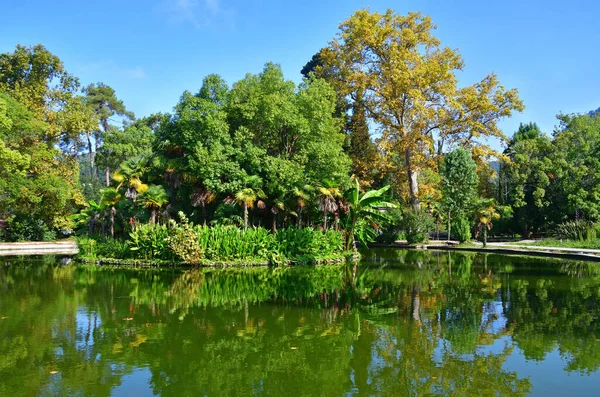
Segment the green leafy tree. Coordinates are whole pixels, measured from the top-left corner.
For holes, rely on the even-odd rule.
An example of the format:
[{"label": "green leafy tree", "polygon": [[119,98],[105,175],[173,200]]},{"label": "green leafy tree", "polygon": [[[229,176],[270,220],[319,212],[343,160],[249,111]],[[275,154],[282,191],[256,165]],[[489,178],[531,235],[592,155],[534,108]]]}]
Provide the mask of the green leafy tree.
[{"label": "green leafy tree", "polygon": [[551,196],[559,197],[551,185],[556,173],[556,167],[553,160],[556,150],[550,138],[542,133],[535,123],[520,124],[505,152],[509,160],[501,164],[499,182],[499,191],[500,202],[505,205],[510,205],[514,211],[514,224],[513,229],[520,232],[523,236],[527,237],[532,233],[537,233],[546,227],[551,218],[550,206],[553,200]]},{"label": "green leafy tree", "polygon": [[554,205],[558,205],[563,216],[573,219],[586,219],[594,221],[600,220],[600,115],[589,115],[559,115],[560,126],[554,133],[555,156],[552,160],[556,168],[556,175],[551,176],[556,179],[556,188],[561,194],[562,203],[555,198]]},{"label": "green leafy tree", "polygon": [[[92,131],[86,134],[91,170],[94,171],[95,165],[95,156],[99,148],[102,144],[104,137],[113,126],[109,123],[111,117],[117,116],[116,115],[134,119],[134,114],[127,110],[122,100],[118,99],[114,89],[103,83],[98,83],[89,85],[83,89],[85,102],[94,113],[99,121],[99,125]],[[105,178],[106,186],[110,186],[110,169],[107,164],[105,172]]]},{"label": "green leafy tree", "polygon": [[464,218],[471,204],[476,197],[478,180],[477,173],[477,166],[469,151],[465,149],[459,148],[452,151],[445,156],[440,168],[440,173],[442,177],[441,189],[442,193],[442,199],[447,212],[448,232],[448,240],[450,239],[451,219],[453,214]]}]

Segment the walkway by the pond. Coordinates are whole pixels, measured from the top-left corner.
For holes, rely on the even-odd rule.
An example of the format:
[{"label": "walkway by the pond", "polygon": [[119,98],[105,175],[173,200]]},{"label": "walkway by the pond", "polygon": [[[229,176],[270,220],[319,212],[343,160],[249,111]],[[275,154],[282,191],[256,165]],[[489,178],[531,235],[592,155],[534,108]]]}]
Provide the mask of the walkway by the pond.
[{"label": "walkway by the pond", "polygon": [[34,255],[74,255],[78,253],[78,247],[75,240],[62,240],[64,241],[46,242],[29,242],[7,243],[0,243],[0,256]]},{"label": "walkway by the pond", "polygon": [[405,241],[399,240],[392,244],[385,246],[389,247],[425,249],[457,250],[519,255],[530,255],[554,257],[570,259],[600,261],[600,249],[591,249],[541,246],[531,245],[535,240],[524,240],[510,243],[504,242],[488,242],[486,248],[479,242],[474,242],[467,245],[459,245],[457,241],[431,241],[427,244],[415,245],[410,245]]}]

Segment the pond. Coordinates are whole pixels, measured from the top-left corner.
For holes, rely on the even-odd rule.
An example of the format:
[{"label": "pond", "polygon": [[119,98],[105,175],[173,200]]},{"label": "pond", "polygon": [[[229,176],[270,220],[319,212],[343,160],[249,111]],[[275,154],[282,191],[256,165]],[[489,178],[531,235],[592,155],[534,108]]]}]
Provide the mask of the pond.
[{"label": "pond", "polygon": [[195,269],[131,269],[69,265],[57,257],[4,259],[0,271],[0,396],[271,396],[474,395],[478,396],[565,395],[598,395],[600,376],[600,265],[591,263],[470,253],[375,249],[364,251],[360,264],[322,267]]}]

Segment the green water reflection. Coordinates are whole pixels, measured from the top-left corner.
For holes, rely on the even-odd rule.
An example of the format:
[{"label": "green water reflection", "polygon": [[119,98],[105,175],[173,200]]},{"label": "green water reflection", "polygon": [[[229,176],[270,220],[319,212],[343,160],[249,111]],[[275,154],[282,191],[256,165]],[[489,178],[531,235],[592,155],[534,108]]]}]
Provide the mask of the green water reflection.
[{"label": "green water reflection", "polygon": [[259,268],[208,270],[139,270],[65,265],[55,258],[11,260],[0,265],[0,396],[145,396],[228,396],[239,395],[280,396],[457,395],[498,396],[587,394],[595,396],[600,385],[600,268],[598,264],[489,255],[379,249],[366,251],[359,266],[348,265],[312,268]]}]

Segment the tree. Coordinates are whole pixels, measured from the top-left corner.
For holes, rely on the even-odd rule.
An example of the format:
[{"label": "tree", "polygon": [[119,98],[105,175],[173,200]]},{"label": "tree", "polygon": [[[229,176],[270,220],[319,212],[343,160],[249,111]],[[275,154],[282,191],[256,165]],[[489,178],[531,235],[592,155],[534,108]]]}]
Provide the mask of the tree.
[{"label": "tree", "polygon": [[113,179],[118,182],[117,190],[123,186],[126,188],[125,193],[126,198],[133,201],[135,207],[139,193],[140,194],[144,193],[148,188],[148,185],[142,182],[142,178],[147,171],[147,165],[148,159],[144,156],[136,156],[128,159],[123,162],[113,176]]},{"label": "tree", "polygon": [[559,195],[551,185],[556,173],[556,167],[553,160],[555,156],[555,148],[550,138],[542,133],[535,123],[520,124],[504,153],[508,158],[500,166],[500,203],[511,206],[514,211],[514,227],[525,237],[546,227],[553,214],[548,209],[551,205],[553,196],[558,199]]},{"label": "tree", "polygon": [[246,178],[244,183],[245,187],[235,193],[235,199],[237,203],[241,206],[243,211],[244,229],[247,229],[248,223],[248,208],[253,208],[255,202],[260,198],[265,198],[265,194],[260,187],[262,185],[262,181],[260,177],[256,176],[250,176]]},{"label": "tree", "polygon": [[332,212],[337,212],[339,207],[337,202],[338,198],[342,197],[342,194],[339,188],[335,186],[330,182],[326,181],[324,185],[317,188],[317,194],[318,204],[319,210],[323,212],[323,230],[327,230],[327,222],[328,214]]},{"label": "tree", "polygon": [[[91,84],[83,89],[85,95],[84,99],[86,103],[93,111],[99,121],[99,125],[92,131],[86,134],[91,169],[94,170],[95,160],[94,162],[95,155],[102,143],[104,137],[112,127],[109,122],[110,118],[117,115],[126,117],[130,119],[134,119],[134,114],[127,110],[122,100],[119,100],[116,96],[115,90],[109,86],[103,83]],[[105,177],[106,186],[110,186],[110,167],[106,166]]]},{"label": "tree", "polygon": [[447,154],[445,156],[440,169],[440,173],[442,177],[441,189],[442,193],[442,199],[447,212],[448,232],[448,240],[450,240],[451,220],[452,214],[458,215],[464,217],[469,206],[476,196],[478,180],[477,173],[477,166],[472,157],[470,152],[462,148],[458,148]]},{"label": "tree", "polygon": [[168,198],[167,194],[165,190],[162,186],[156,185],[150,185],[147,189],[141,196],[142,205],[147,208],[150,209],[151,213],[150,223],[155,224],[156,220],[157,212],[168,202]]},{"label": "tree", "polygon": [[121,199],[121,195],[118,190],[112,187],[108,187],[101,191],[101,203],[108,207],[109,207],[110,225],[110,231],[111,237],[115,238],[114,237],[115,216],[117,212],[116,206]]},{"label": "tree", "polygon": [[154,141],[154,132],[150,127],[141,123],[136,123],[126,126],[122,129],[118,128],[109,128],[107,132],[103,134],[102,141],[102,145],[97,150],[95,157],[96,164],[101,167],[112,169],[117,169],[121,163],[129,158],[144,155],[150,155],[152,151],[152,145]]},{"label": "tree", "polygon": [[305,185],[301,187],[295,187],[292,193],[296,200],[297,210],[297,227],[300,228],[302,227],[302,218],[304,209],[309,202],[310,202],[313,197],[315,189],[312,185]]},{"label": "tree", "polygon": [[513,110],[523,110],[523,105],[516,90],[506,90],[500,85],[496,76],[492,74],[472,86],[461,88],[457,86],[456,72],[463,69],[463,60],[457,51],[441,46],[440,42],[432,33],[435,27],[430,18],[418,13],[410,13],[406,16],[397,15],[389,9],[385,14],[373,13],[360,9],[340,25],[340,32],[321,54],[325,67],[317,67],[317,72],[324,70],[333,77],[328,80],[338,90],[356,101],[356,93],[360,92],[369,116],[382,131],[381,147],[391,160],[404,169],[409,188],[411,205],[416,209],[420,209],[419,192],[419,174],[421,168],[430,166],[435,157],[442,155],[445,146],[454,144],[475,145],[477,138],[494,136],[502,138],[503,134],[496,125],[500,118],[511,115]]},{"label": "tree", "polygon": [[556,167],[556,175],[552,175],[556,182],[556,187],[562,194],[562,202],[555,201],[554,205],[560,205],[563,215],[572,219],[588,219],[593,221],[600,220],[600,115],[558,115],[557,117],[560,122],[558,129],[554,132],[555,157],[551,160]]},{"label": "tree", "polygon": [[348,135],[349,143],[347,152],[352,161],[351,172],[356,175],[363,184],[367,186],[373,186],[381,172],[378,168],[378,163],[380,162],[378,150],[370,135],[367,119],[367,113],[362,100],[360,93],[357,93],[357,97],[352,106],[352,113],[348,127]]},{"label": "tree", "polygon": [[0,93],[0,165],[0,215],[0,219],[22,214],[26,214],[42,221],[51,228],[69,228],[71,224],[69,217],[76,206],[85,204],[78,188],[77,165],[74,160],[56,149],[56,140],[47,140],[47,132],[50,128],[49,124],[40,119],[25,106],[6,94]]},{"label": "tree", "polygon": [[28,108],[36,117],[50,121],[58,110],[50,105],[56,105],[72,96],[79,86],[78,79],[69,74],[65,69],[61,60],[42,45],[38,45],[31,47],[17,45],[14,52],[0,54],[0,90],[9,94],[16,100]]},{"label": "tree", "polygon": [[[336,93],[324,80],[314,78],[305,80],[298,86],[291,81],[285,79],[279,65],[268,63],[261,74],[249,75],[244,79],[234,84],[229,96],[228,107],[228,120],[233,136],[239,136],[244,143],[240,162],[244,164],[248,175],[258,174],[268,183],[277,177],[280,181],[272,190],[283,188],[288,191],[304,183],[314,183],[328,178],[338,185],[347,181],[350,162],[342,150],[345,138],[341,131],[341,120],[335,117]],[[276,191],[267,191],[270,196]]]},{"label": "tree", "polygon": [[476,212],[476,218],[478,231],[477,234],[483,231],[483,247],[485,248],[487,244],[487,233],[493,226],[493,222],[498,219],[500,219],[500,214],[496,211],[494,199],[484,198],[480,198],[476,204],[477,209]]}]

